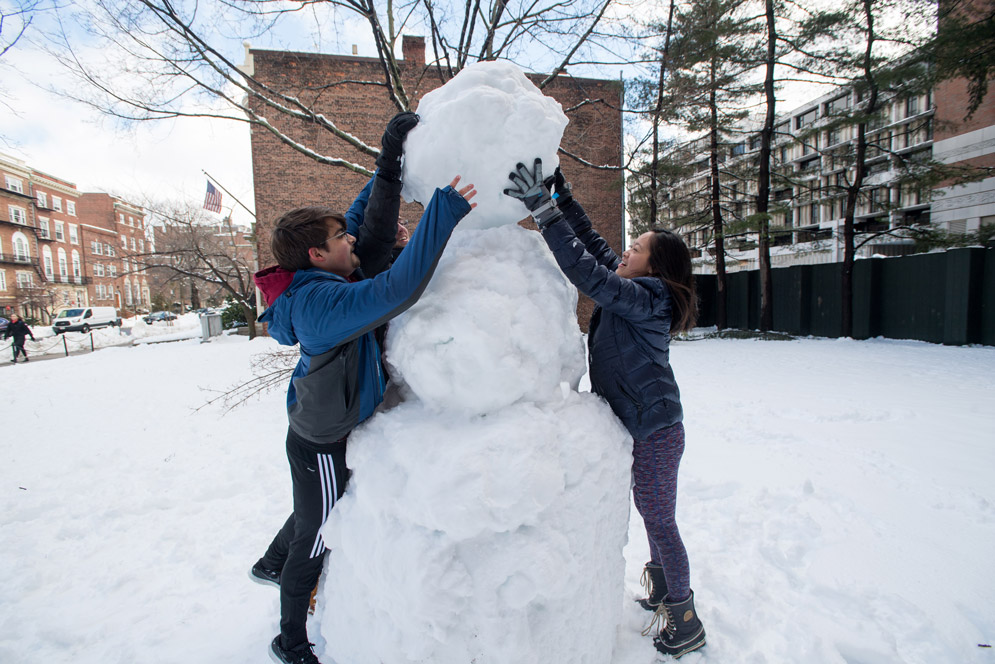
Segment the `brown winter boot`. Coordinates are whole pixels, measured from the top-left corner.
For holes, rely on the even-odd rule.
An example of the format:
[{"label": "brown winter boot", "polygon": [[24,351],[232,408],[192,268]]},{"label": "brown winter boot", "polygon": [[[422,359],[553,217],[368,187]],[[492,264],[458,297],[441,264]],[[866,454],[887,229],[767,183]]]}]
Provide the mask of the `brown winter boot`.
[{"label": "brown winter boot", "polygon": [[661,631],[654,639],[654,644],[658,651],[676,658],[701,647],[705,645],[705,632],[694,606],[694,598],[693,593],[683,602],[672,602],[665,600],[660,606],[653,620],[659,616],[666,621]]}]

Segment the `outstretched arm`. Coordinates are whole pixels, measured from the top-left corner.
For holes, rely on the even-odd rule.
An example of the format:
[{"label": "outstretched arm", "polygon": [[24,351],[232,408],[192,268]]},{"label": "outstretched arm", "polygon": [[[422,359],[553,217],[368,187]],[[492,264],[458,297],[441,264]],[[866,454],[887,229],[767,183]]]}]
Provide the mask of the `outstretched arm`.
[{"label": "outstretched arm", "polygon": [[403,145],[407,135],[419,122],[418,116],[410,112],[403,112],[395,115],[388,124],[382,138],[382,150],[377,160],[378,169],[370,187],[362,222],[353,233],[357,239],[355,248],[364,276],[371,279],[388,267],[395,242],[400,203],[400,193],[403,185],[401,181],[401,162],[403,154]]},{"label": "outstretched arm", "polygon": [[651,292],[636,281],[618,275],[613,269],[598,261],[583,245],[565,220],[558,220],[543,229],[542,234],[561,270],[577,288],[603,308],[629,320],[646,320],[654,315],[655,306]]},{"label": "outstretched arm", "polygon": [[435,192],[410,243],[391,269],[386,270],[376,277],[337,288],[334,292],[315,294],[315,300],[307,303],[308,308],[321,313],[307,324],[314,327],[309,332],[323,337],[331,347],[353,339],[383,324],[407,309],[418,299],[428,282],[455,226],[477,204],[469,202],[476,193],[472,184],[457,190],[458,176],[450,186]]}]

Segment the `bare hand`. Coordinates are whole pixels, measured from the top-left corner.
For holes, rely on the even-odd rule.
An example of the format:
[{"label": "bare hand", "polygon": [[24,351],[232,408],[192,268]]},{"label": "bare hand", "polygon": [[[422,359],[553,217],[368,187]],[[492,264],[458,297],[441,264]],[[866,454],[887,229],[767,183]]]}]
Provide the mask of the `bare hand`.
[{"label": "bare hand", "polygon": [[[457,190],[462,197],[469,202],[471,198],[475,196],[477,192],[474,188],[474,184],[469,184],[462,188]],[[449,186],[456,190],[459,181],[460,183],[461,176],[457,175],[450,184]],[[471,210],[476,207],[476,203],[470,203]]]}]

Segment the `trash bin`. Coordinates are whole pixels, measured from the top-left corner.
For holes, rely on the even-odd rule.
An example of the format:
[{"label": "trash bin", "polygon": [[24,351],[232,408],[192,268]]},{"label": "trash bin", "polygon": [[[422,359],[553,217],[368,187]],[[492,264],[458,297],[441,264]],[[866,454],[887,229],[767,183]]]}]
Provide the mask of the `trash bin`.
[{"label": "trash bin", "polygon": [[208,342],[210,337],[222,335],[222,318],[221,314],[201,314],[200,319],[202,330],[202,342]]}]

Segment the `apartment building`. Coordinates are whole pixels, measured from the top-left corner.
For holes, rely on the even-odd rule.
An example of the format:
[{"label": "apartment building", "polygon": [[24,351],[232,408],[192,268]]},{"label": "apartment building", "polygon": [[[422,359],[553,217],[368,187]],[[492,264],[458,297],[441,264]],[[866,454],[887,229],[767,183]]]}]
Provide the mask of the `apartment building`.
[{"label": "apartment building", "polygon": [[151,299],[141,257],[153,249],[147,245],[145,216],[142,208],[109,194],[80,192],[74,183],[35,169],[17,158],[0,154],[0,290],[0,315],[7,317],[13,313],[44,322],[62,308],[84,306],[115,306],[123,314],[148,309]]},{"label": "apartment building", "polygon": [[[846,156],[851,153],[857,128],[832,121],[861,101],[855,91],[841,87],[777,118],[772,148],[771,219],[771,261],[773,267],[841,261],[845,187],[855,171]],[[862,245],[857,255],[900,255],[911,251],[913,242],[900,231],[912,224],[931,224],[931,203],[926,191],[898,183],[902,163],[932,159],[937,110],[931,93],[885,99],[880,116],[868,126],[865,182],[855,215],[855,230]],[[743,131],[740,140],[724,144],[720,157],[720,204],[725,224],[733,229],[726,234],[727,270],[732,271],[758,268],[758,233],[734,230],[756,210],[756,160],[760,146],[760,132]],[[713,231],[709,206],[711,178],[706,142],[700,140],[682,147],[696,171],[670,192],[663,217],[680,226],[690,246],[695,249],[697,271],[714,272]],[[943,227],[953,229],[976,230],[978,224]]]},{"label": "apartment building", "polygon": [[88,304],[87,280],[84,274],[78,208],[80,193],[73,183],[31,168],[21,160],[0,154],[0,175],[3,187],[0,191],[0,289],[0,310],[5,314],[15,313],[44,320],[56,309]]},{"label": "apartment building", "polygon": [[84,193],[80,200],[81,217],[85,222],[83,229],[87,272],[92,281],[92,297],[95,305],[114,306],[124,314],[150,310],[151,298],[149,282],[145,268],[147,254],[152,253],[144,211],[141,207],[107,193]]},{"label": "apartment building", "polygon": [[[884,96],[881,113],[867,127],[868,150],[864,162],[866,175],[855,215],[857,257],[902,255],[913,251],[914,241],[906,230],[914,225],[955,234],[971,233],[995,222],[995,177],[968,184],[944,183],[928,191],[900,181],[904,165],[931,160],[958,165],[995,167],[995,100],[991,94],[969,120],[964,118],[968,100],[967,81],[953,78],[924,94]],[[852,155],[856,126],[842,126],[835,120],[862,102],[853,89],[839,88],[778,117],[772,150],[771,216],[771,266],[840,262],[843,257],[842,231],[845,200],[843,188],[853,177]],[[725,231],[727,271],[758,269],[758,234],[743,230],[743,221],[756,211],[756,161],[760,146],[759,130],[744,129],[720,148],[720,202]],[[715,272],[710,203],[711,178],[707,141],[699,139],[678,148],[695,172],[667,193],[663,217],[682,230],[695,255],[696,272]]]}]

